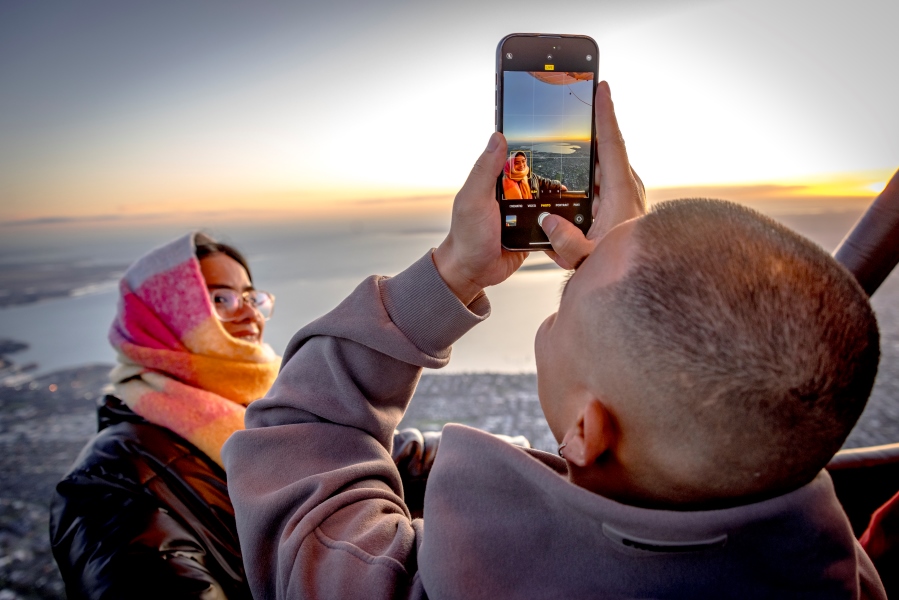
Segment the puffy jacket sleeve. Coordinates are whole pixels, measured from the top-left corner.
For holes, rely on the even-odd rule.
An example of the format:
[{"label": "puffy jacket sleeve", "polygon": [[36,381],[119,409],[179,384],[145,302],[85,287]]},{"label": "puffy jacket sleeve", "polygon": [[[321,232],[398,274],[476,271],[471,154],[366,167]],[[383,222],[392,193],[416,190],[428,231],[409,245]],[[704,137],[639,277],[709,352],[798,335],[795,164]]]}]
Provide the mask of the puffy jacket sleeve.
[{"label": "puffy jacket sleeve", "polygon": [[416,564],[422,529],[421,520],[413,520],[404,499],[401,476],[391,456],[393,437],[424,367],[437,368],[447,364],[452,343],[489,313],[489,304],[482,294],[466,308],[447,288],[434,267],[430,253],[394,278],[369,277],[333,311],[300,330],[288,345],[281,373],[267,397],[252,404],[246,413],[246,430],[235,433],[224,446],[223,455],[250,587],[256,598],[395,598],[424,596]]},{"label": "puffy jacket sleeve", "polygon": [[421,517],[423,513],[424,495],[429,474],[434,462],[441,437],[441,432],[430,431],[422,432],[413,428],[407,428],[394,433],[392,457],[397,467],[401,477],[403,492],[403,499],[413,518]]},{"label": "puffy jacket sleeve", "polygon": [[53,552],[66,586],[69,600],[111,598],[234,599],[251,597],[243,576],[231,512],[223,477],[215,475],[204,462],[157,427],[123,424],[102,432],[84,449],[73,470],[58,484],[51,503],[50,535]]},{"label": "puffy jacket sleeve", "polygon": [[560,180],[555,180],[536,175],[535,175],[540,193],[560,192],[562,184]]}]

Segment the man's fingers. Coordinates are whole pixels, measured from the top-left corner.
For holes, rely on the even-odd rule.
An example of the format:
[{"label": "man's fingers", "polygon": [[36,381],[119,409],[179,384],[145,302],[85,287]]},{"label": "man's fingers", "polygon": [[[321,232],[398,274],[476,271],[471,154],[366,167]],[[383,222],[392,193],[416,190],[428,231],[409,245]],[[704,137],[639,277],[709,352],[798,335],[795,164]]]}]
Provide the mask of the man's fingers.
[{"label": "man's fingers", "polygon": [[608,191],[620,189],[630,189],[632,185],[631,172],[624,142],[616,117],[608,83],[603,81],[598,84],[595,100],[595,113],[597,133],[597,161],[603,187]]},{"label": "man's fingers", "polygon": [[486,198],[495,199],[496,180],[502,170],[503,163],[505,159],[507,145],[505,139],[501,133],[495,131],[491,136],[485,149],[477,160],[460,192],[464,197],[479,200]]},{"label": "man's fingers", "polygon": [[571,270],[575,267],[563,259],[555,252],[551,250],[545,250],[544,253],[556,263],[560,268],[567,270]]},{"label": "man's fingers", "polygon": [[644,204],[645,202],[645,186],[642,180],[635,170],[631,166],[631,172],[634,179],[637,182],[641,198],[644,198]]},{"label": "man's fingers", "polygon": [[541,226],[551,242],[555,256],[548,254],[558,264],[564,268],[573,268],[585,258],[593,249],[594,243],[587,239],[579,228],[565,219],[557,215],[548,215],[543,220]]}]

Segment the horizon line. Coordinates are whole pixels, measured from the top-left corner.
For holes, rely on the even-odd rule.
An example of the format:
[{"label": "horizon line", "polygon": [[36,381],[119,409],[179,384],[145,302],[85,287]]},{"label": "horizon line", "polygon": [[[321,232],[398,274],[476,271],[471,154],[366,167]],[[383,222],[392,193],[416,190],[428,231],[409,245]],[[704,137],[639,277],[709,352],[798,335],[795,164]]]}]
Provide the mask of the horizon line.
[{"label": "horizon line", "polygon": [[[796,181],[655,186],[646,188],[647,203],[651,205],[665,200],[698,197],[719,198],[753,206],[763,205],[775,210],[778,202],[787,203],[794,208],[836,209],[842,203],[846,210],[856,210],[861,202],[871,202],[878,196],[881,177],[854,177],[810,179],[806,182]],[[255,221],[279,218],[311,218],[318,221],[347,217],[334,214],[334,206],[307,204],[286,208],[282,201],[252,209],[244,209],[245,202],[228,207],[220,207],[211,210],[198,206],[197,210],[181,211],[114,212],[87,214],[48,214],[16,217],[0,220],[0,228],[12,228],[47,225],[66,225],[163,220],[251,218]],[[423,193],[415,195],[401,195],[390,197],[363,197],[339,201],[342,206],[357,209],[359,218],[394,218],[401,209],[406,216],[422,216],[451,207],[454,193]]]}]

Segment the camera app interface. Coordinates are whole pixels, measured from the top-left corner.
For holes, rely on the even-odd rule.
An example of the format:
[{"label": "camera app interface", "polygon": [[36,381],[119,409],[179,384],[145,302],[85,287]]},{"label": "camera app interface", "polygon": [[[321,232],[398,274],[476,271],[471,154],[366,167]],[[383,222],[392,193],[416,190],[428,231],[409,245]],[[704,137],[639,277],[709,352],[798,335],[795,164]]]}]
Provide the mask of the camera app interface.
[{"label": "camera app interface", "polygon": [[502,175],[502,199],[527,203],[529,208],[548,207],[565,209],[591,196],[591,139],[593,88],[594,73],[590,72],[522,71],[503,71],[503,132],[508,142],[509,152]]}]

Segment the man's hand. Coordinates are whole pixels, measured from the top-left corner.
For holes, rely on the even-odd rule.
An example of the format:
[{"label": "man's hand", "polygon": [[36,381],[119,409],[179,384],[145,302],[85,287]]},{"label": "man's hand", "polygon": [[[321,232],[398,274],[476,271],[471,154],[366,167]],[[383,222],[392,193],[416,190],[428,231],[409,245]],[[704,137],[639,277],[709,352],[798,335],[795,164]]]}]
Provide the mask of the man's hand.
[{"label": "man's hand", "polygon": [[454,199],[450,232],[433,254],[433,259],[438,272],[451,290],[467,306],[483,288],[501,283],[519,268],[526,257],[527,252],[509,252],[502,249],[499,207],[496,197],[496,181],[505,161],[507,144],[501,133],[493,133],[486,148],[474,166],[466,182]]},{"label": "man's hand", "polygon": [[591,253],[601,238],[610,230],[621,223],[645,214],[645,193],[643,183],[630,166],[624,142],[616,118],[608,84],[604,81],[598,84],[594,105],[597,133],[594,200],[592,208],[594,221],[586,236],[574,225],[558,215],[549,215],[543,219],[542,226],[554,249],[546,252],[558,265],[566,269],[572,269]]}]

